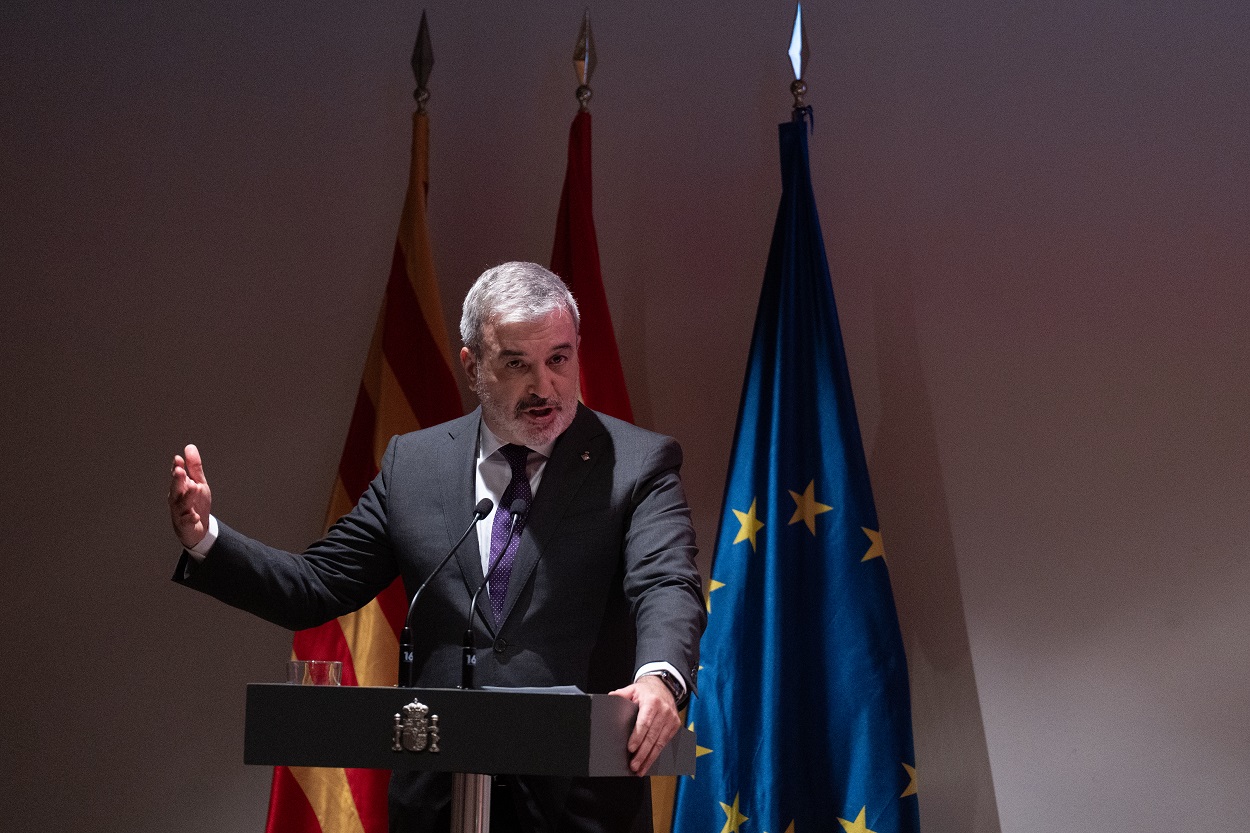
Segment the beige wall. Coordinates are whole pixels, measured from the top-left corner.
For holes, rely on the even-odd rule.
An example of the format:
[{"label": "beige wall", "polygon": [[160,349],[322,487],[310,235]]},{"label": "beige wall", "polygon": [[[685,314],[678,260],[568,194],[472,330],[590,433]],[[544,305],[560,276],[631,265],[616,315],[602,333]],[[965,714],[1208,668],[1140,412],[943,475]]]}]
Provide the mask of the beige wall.
[{"label": "beige wall", "polygon": [[[1239,829],[1250,811],[1245,774],[1250,758],[1250,573],[1248,328],[1250,14],[1241,2],[851,3],[808,8],[814,180],[913,674],[922,820],[928,833]],[[274,544],[297,548],[318,532],[391,254],[405,179],[411,83],[406,65],[420,9],[407,4],[101,3],[62,7],[17,0],[0,15],[4,419],[0,440],[0,585],[6,589],[3,778],[6,830],[255,831],[263,826],[269,772],[240,764],[243,684],[277,679],[290,635],[169,583],[175,551],[162,506],[169,455],[187,440],[202,445],[221,517]],[[705,561],[711,554],[750,330],[779,190],[775,124],[787,118],[789,3],[664,4],[621,1],[593,9],[600,67],[594,81],[596,215],[607,288],[639,422],[680,438]],[[574,98],[571,60],[582,3],[508,4],[430,3],[433,48],[431,227],[449,316],[475,274],[501,259],[548,260]]]}]

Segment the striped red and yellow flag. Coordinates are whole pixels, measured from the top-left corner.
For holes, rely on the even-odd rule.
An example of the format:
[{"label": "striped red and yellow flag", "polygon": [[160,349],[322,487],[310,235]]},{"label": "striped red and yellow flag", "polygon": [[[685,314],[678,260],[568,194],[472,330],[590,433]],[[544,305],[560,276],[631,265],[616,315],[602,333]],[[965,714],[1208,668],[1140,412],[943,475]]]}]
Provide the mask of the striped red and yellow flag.
[{"label": "striped red and yellow flag", "polygon": [[[428,121],[425,113],[414,113],[410,177],[387,287],[364,369],[327,516],[326,527],[350,510],[379,469],[380,459],[391,436],[443,422],[464,413],[452,368],[427,226],[428,154]],[[276,767],[274,773],[266,831],[270,833],[387,833],[387,770]],[[397,679],[398,637],[407,608],[403,582],[398,579],[364,608],[320,627],[295,633],[292,656],[307,659],[337,659],[343,663],[343,685],[394,685]]]},{"label": "striped red and yellow flag", "polygon": [[565,281],[576,299],[581,319],[580,374],[582,400],[588,407],[631,422],[633,416],[603,284],[592,207],[591,114],[581,110],[574,119],[570,131],[566,174],[558,214],[550,269]]}]

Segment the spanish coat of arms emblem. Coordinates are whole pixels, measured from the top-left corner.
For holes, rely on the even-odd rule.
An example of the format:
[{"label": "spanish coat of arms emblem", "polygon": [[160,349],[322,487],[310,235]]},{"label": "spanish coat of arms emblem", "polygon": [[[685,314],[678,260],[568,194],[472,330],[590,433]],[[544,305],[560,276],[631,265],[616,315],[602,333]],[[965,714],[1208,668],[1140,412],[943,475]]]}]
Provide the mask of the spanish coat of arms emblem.
[{"label": "spanish coat of arms emblem", "polygon": [[433,753],[439,753],[439,719],[437,715],[431,715],[428,706],[416,699],[402,707],[401,712],[394,715],[394,723],[392,733],[392,752],[418,752],[427,751]]}]

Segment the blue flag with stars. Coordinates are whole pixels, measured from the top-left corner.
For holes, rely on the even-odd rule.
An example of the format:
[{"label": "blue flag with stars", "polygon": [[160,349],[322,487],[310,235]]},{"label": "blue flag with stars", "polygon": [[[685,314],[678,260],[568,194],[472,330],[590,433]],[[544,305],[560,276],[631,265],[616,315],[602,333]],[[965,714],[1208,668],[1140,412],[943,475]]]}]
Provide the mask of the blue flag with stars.
[{"label": "blue flag with stars", "polygon": [[709,624],[700,644],[703,668],[688,717],[697,736],[696,773],[678,782],[672,833],[919,833],[919,820],[907,669],[851,387],[809,171],[806,123],[799,112],[794,121],[779,126],[783,189],[756,318],[708,594]]}]

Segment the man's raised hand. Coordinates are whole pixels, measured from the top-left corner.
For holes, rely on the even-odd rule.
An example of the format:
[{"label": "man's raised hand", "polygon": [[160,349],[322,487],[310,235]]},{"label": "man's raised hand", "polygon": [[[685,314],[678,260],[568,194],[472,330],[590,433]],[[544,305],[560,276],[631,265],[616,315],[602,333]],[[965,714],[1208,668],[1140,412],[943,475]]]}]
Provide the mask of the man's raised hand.
[{"label": "man's raised hand", "polygon": [[190,443],[185,448],[182,455],[175,455],[171,472],[171,479],[168,497],[172,524],[176,534],[184,547],[190,549],[200,542],[208,531],[211,511],[211,492],[205,477],[201,456],[196,446]]}]

